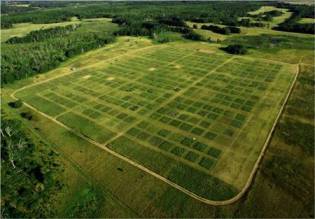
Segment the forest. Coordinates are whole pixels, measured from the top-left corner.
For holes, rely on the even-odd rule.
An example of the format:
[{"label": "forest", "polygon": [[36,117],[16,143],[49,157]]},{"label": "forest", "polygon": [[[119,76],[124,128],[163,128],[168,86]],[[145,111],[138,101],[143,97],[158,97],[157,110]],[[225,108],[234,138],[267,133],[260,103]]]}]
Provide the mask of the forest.
[{"label": "forest", "polygon": [[305,33],[310,34],[314,34],[315,32],[314,25],[315,27],[314,23],[308,23],[302,24],[297,22],[302,18],[315,18],[314,10],[313,6],[309,5],[297,5],[286,4],[282,5],[279,5],[289,9],[293,12],[293,15],[288,19],[277,27],[273,28],[276,30],[292,32]]},{"label": "forest", "polygon": [[53,210],[50,205],[53,198],[63,187],[63,182],[58,178],[63,168],[62,164],[57,159],[57,154],[38,141],[33,140],[32,135],[25,127],[20,120],[8,116],[2,111],[1,116],[1,187],[2,191],[1,200],[2,200],[1,207],[2,211],[1,214],[4,218],[47,217]]},{"label": "forest", "polygon": [[106,28],[106,24],[99,21],[96,25],[90,25],[88,22],[81,25],[71,25],[64,27],[59,27],[30,32],[29,34],[23,37],[15,37],[8,40],[2,47],[1,65],[2,77],[1,83],[6,84],[29,76],[47,71],[55,67],[65,60],[76,55],[105,45],[113,41],[114,39],[113,33],[115,28],[110,29]]},{"label": "forest", "polygon": [[258,20],[267,21],[272,21],[273,17],[277,17],[282,15],[283,13],[283,12],[276,10],[271,10],[273,11],[268,11],[260,14],[254,15],[249,14],[248,16],[252,17]]},{"label": "forest", "polygon": [[210,30],[213,32],[221,34],[225,34],[226,35],[234,33],[241,33],[241,31],[239,27],[231,26],[221,27],[214,25],[203,25],[202,24],[201,29]]},{"label": "forest", "polygon": [[57,27],[48,29],[32,31],[30,33],[23,37],[13,37],[9,39],[9,40],[5,42],[9,44],[23,43],[27,43],[43,41],[51,38],[60,37],[66,37],[66,36],[71,34],[71,32],[77,30],[75,29],[79,28],[79,25],[67,25],[69,26],[61,27]]},{"label": "forest", "polygon": [[26,14],[17,13],[2,17],[2,25],[27,22],[38,23],[49,23],[65,21],[69,20],[73,17],[84,18],[91,18],[106,17],[111,18],[117,16],[125,18],[131,23],[142,23],[140,22],[154,19],[163,16],[163,17],[176,16],[183,20],[197,20],[205,22],[226,23],[237,20],[237,17],[244,16],[250,11],[258,9],[263,3],[252,3],[248,2],[240,4],[231,2],[222,2],[218,3],[210,2],[159,2],[150,3],[142,2],[132,2],[128,3],[124,2],[114,3],[106,2],[101,4],[84,4],[77,7],[68,7],[54,8],[47,11],[43,10],[30,12]]},{"label": "forest", "polygon": [[243,55],[247,53],[247,50],[245,46],[244,45],[234,44],[233,45],[229,45],[226,47],[225,47],[221,49],[231,54],[234,54]]}]

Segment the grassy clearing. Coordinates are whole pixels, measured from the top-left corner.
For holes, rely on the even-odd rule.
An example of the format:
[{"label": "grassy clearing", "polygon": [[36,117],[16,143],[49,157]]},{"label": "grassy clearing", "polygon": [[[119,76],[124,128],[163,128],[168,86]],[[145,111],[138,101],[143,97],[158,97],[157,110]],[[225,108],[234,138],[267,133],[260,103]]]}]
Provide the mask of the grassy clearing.
[{"label": "grassy clearing", "polygon": [[[186,22],[191,27],[197,24],[198,29],[193,30],[202,35],[205,40],[210,38],[212,41],[220,43],[215,45],[218,46],[233,44],[240,44],[245,46],[250,49],[249,55],[252,57],[261,58],[295,64],[302,62],[306,64],[313,65],[314,63],[313,53],[314,45],[313,43],[315,39],[312,35],[306,34],[285,32],[277,31],[265,28],[251,28],[241,27],[241,34],[236,34],[226,35],[214,33],[211,31],[199,29],[203,23]],[[206,25],[213,24],[211,23],[207,23]]]},{"label": "grassy clearing", "polygon": [[315,23],[315,19],[313,18],[303,18],[299,20],[298,23],[303,23],[301,24],[308,23]]},{"label": "grassy clearing", "polygon": [[80,20],[74,17],[71,21],[65,22],[56,23],[42,24],[24,23],[14,24],[12,28],[6,29],[1,30],[1,42],[4,42],[13,37],[22,37],[28,34],[29,32],[42,29],[46,29],[53,28],[59,26],[65,26],[73,24],[78,24],[84,22],[103,21],[108,21],[111,19],[105,18],[86,19]]},{"label": "grassy clearing", "polygon": [[1,30],[1,42],[4,42],[8,40],[9,38],[14,37],[21,37],[26,35],[30,32],[35,30],[46,29],[55,27],[60,26],[66,26],[72,24],[76,24],[80,22],[76,21],[71,21],[69,22],[56,23],[46,24],[39,24],[25,23],[15,24],[14,23],[13,28],[5,29]]},{"label": "grassy clearing", "polygon": [[276,27],[277,25],[282,23],[292,16],[292,12],[291,12],[287,9],[281,9],[279,10],[283,12],[283,15],[276,17],[275,17],[272,19],[270,27]]},{"label": "grassy clearing", "polygon": [[255,11],[250,12],[247,14],[253,15],[257,15],[276,10],[277,11],[283,12],[284,13],[280,16],[273,17],[272,21],[267,23],[270,23],[270,27],[273,27],[283,22],[292,15],[292,12],[289,12],[289,10],[284,8],[279,8],[272,6],[262,6],[261,8]]},{"label": "grassy clearing", "polygon": [[261,14],[267,12],[275,10],[281,10],[276,7],[272,6],[262,6],[262,7],[255,11],[250,12],[247,14],[256,15]]},{"label": "grassy clearing", "polygon": [[[241,36],[237,36],[227,39],[224,43],[228,44],[235,43],[241,44],[245,46],[250,49],[250,56],[255,57],[278,61],[294,64],[297,64],[301,62],[311,65],[314,63],[313,55],[314,41],[314,37],[300,36],[280,34],[276,35],[273,32],[272,34],[268,34]],[[296,44],[297,40],[301,43]]]},{"label": "grassy clearing", "polygon": [[153,36],[153,40],[159,43],[165,43],[172,42],[182,40],[184,39],[182,38],[181,34],[172,32],[166,32],[168,31],[164,32],[157,33]]},{"label": "grassy clearing", "polygon": [[[56,115],[58,120],[82,134],[100,143],[107,142],[110,148],[144,165],[199,195],[212,200],[224,200],[230,198],[243,187],[268,133],[294,75],[293,70],[290,66],[272,62],[239,57],[232,60],[230,56],[220,53],[214,54],[206,44],[198,44],[201,49],[195,49],[188,43],[175,43],[168,46],[157,46],[149,50],[117,58],[114,63],[100,65],[65,76],[19,92],[18,96],[32,105],[33,90],[37,88],[36,94],[44,97],[59,106],[66,108],[67,113]],[[120,138],[111,140],[118,132],[124,135]],[[223,189],[212,190],[214,184]],[[252,75],[253,70],[256,74]]]},{"label": "grassy clearing", "polygon": [[[307,34],[288,32],[283,32],[270,29],[266,28],[254,27],[247,28],[249,27],[240,27],[242,33],[238,34],[233,34],[227,35],[215,33],[209,30],[206,30],[200,29],[202,25],[216,25],[222,27],[226,26],[224,25],[220,25],[212,23],[204,23],[190,22],[186,22],[190,27],[194,27],[192,26],[195,25],[199,28],[193,30],[203,36],[203,39],[206,40],[210,39],[215,42],[220,42],[225,40],[229,40],[230,38],[248,36],[252,36],[269,35],[277,37],[278,35],[289,37],[295,37],[303,39],[307,38],[313,40],[314,40],[314,36]],[[302,45],[302,46],[305,44],[301,43],[299,44],[295,44],[293,45],[298,47]]]}]

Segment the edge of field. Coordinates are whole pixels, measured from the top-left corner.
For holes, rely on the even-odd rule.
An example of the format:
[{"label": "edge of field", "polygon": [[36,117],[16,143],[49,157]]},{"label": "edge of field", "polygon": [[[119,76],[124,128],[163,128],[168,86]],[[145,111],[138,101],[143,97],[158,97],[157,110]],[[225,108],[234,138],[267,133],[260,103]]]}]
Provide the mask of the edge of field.
[{"label": "edge of field", "polygon": [[[82,139],[102,149],[109,153],[115,157],[120,159],[141,170],[164,182],[191,197],[199,201],[209,205],[218,206],[227,205],[232,204],[239,200],[247,191],[251,185],[253,181],[264,155],[279,119],[291,94],[299,73],[300,72],[300,68],[299,64],[296,64],[297,69],[294,77],[289,88],[274,122],[270,130],[265,142],[257,159],[250,174],[246,183],[240,192],[232,198],[227,200],[219,201],[215,201],[208,199],[202,197],[175,183],[168,179],[160,175],[140,164],[120,154],[97,142],[92,140],[85,136],[77,132],[73,129],[56,120],[56,119],[38,110],[27,103],[23,101],[24,105],[30,109],[49,119]],[[15,90],[9,96],[15,100],[19,99],[14,95],[23,90],[37,85],[43,83],[62,77],[66,75],[71,74],[77,71],[75,70],[68,73],[61,74],[57,76],[49,78],[45,80],[29,84]],[[132,53],[135,53],[140,51],[155,46],[153,45],[134,50]],[[108,61],[127,54],[121,54],[123,55],[115,56],[111,59],[105,60]],[[96,64],[89,65],[83,68],[88,68]],[[79,69],[77,70],[82,70],[82,68]]]}]

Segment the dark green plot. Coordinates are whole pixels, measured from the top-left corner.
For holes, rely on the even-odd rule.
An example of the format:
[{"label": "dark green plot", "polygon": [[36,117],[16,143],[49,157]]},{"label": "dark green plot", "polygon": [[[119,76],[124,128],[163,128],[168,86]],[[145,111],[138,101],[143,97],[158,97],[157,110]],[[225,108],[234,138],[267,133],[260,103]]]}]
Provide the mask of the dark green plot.
[{"label": "dark green plot", "polygon": [[197,150],[201,152],[203,152],[207,147],[207,145],[203,143],[196,141],[193,145],[192,147]]},{"label": "dark green plot", "polygon": [[193,128],[193,126],[189,124],[183,122],[179,127],[179,129],[186,131],[188,131]]},{"label": "dark green plot", "polygon": [[229,128],[228,128],[224,130],[223,134],[228,136],[231,137],[234,135],[234,130]]},{"label": "dark green plot", "polygon": [[98,105],[94,105],[93,108],[97,110],[101,110],[104,106],[103,104],[96,104]]},{"label": "dark green plot", "polygon": [[215,120],[218,116],[218,115],[213,113],[209,113],[207,116],[207,118],[211,120]]},{"label": "dark green plot", "polygon": [[210,170],[214,165],[215,163],[215,161],[211,159],[203,157],[199,163],[199,165],[206,169]]},{"label": "dark green plot", "polygon": [[195,113],[198,109],[194,107],[190,107],[186,110],[191,113]]},{"label": "dark green plot", "polygon": [[231,108],[237,109],[241,108],[241,105],[240,104],[232,103],[231,106]]},{"label": "dark green plot", "polygon": [[89,117],[92,117],[90,118],[96,119],[102,116],[102,114],[96,111],[94,111],[90,113]]},{"label": "dark green plot", "polygon": [[186,159],[192,162],[196,161],[198,159],[199,155],[194,152],[190,151],[183,157]]},{"label": "dark green plot", "polygon": [[140,140],[144,141],[150,137],[151,135],[145,132],[141,131],[136,137]]},{"label": "dark green plot", "polygon": [[136,128],[132,128],[128,130],[127,133],[128,134],[135,137],[136,136],[141,132],[141,130]]},{"label": "dark green plot", "polygon": [[163,123],[168,123],[171,119],[167,117],[164,116],[160,118],[159,121]]},{"label": "dark green plot", "polygon": [[247,112],[251,112],[252,108],[252,107],[247,105],[243,105],[241,108],[241,110]]},{"label": "dark green plot", "polygon": [[101,110],[101,111],[106,113],[110,111],[112,108],[108,107],[109,106],[105,106],[99,110]]},{"label": "dark green plot", "polygon": [[144,129],[150,124],[147,122],[143,121],[141,122],[136,126],[142,129]]},{"label": "dark green plot", "polygon": [[166,137],[170,135],[171,133],[171,132],[165,129],[162,129],[158,131],[158,135],[163,136],[161,137]]},{"label": "dark green plot", "polygon": [[237,114],[235,117],[236,120],[243,122],[246,120],[246,116],[241,114]]},{"label": "dark green plot", "polygon": [[213,147],[210,147],[207,152],[207,154],[215,158],[219,158],[220,154],[221,154],[221,150],[217,149]]},{"label": "dark green plot", "polygon": [[193,117],[191,117],[186,121],[192,124],[197,125],[200,121],[200,119]]},{"label": "dark green plot", "polygon": [[171,122],[169,124],[175,127],[177,127],[182,123],[178,120],[171,120]]},{"label": "dark green plot", "polygon": [[174,148],[174,144],[171,143],[167,141],[163,141],[163,143],[158,146],[159,148],[165,151],[167,151],[171,149],[173,146]]},{"label": "dark green plot", "polygon": [[154,136],[149,139],[149,143],[154,146],[158,146],[164,142],[165,141],[161,138],[157,136]]},{"label": "dark green plot", "polygon": [[200,127],[201,125],[203,128],[207,128],[212,124],[209,122],[205,121],[201,121],[200,123]]},{"label": "dark green plot", "polygon": [[180,147],[176,147],[172,149],[171,152],[172,153],[177,156],[182,156],[184,154],[185,150],[185,149]]},{"label": "dark green plot", "polygon": [[136,119],[136,118],[132,116],[128,116],[123,120],[127,123],[131,123],[135,121]]},{"label": "dark green plot", "polygon": [[183,121],[186,121],[189,117],[189,115],[184,114],[180,114],[178,118],[179,119]]},{"label": "dark green plot", "polygon": [[241,128],[244,122],[234,119],[235,120],[232,120],[230,124],[234,127],[239,128]]},{"label": "dark green plot", "polygon": [[184,138],[181,142],[181,144],[187,146],[191,146],[194,142],[194,140],[193,139],[188,137],[184,137]]},{"label": "dark green plot", "polygon": [[116,118],[122,120],[124,120],[127,116],[128,118],[128,114],[124,113],[121,113],[117,115]]},{"label": "dark green plot", "polygon": [[205,135],[206,138],[210,140],[211,140],[215,139],[217,135],[216,134],[211,132],[207,132]]},{"label": "dark green plot", "polygon": [[192,133],[198,135],[202,135],[205,130],[204,130],[200,128],[196,127],[192,129],[191,132]]}]

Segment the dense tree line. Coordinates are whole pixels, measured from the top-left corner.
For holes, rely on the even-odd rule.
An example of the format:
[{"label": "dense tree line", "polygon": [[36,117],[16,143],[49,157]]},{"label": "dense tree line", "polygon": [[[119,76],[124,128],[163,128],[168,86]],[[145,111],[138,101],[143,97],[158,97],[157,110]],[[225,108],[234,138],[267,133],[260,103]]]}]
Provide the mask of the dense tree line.
[{"label": "dense tree line", "polygon": [[252,21],[248,18],[242,18],[241,20],[236,23],[236,25],[247,27],[264,27],[265,25],[264,23],[257,21],[254,22]]},{"label": "dense tree line", "polygon": [[23,104],[24,103],[20,100],[16,100],[18,101],[13,101],[8,103],[9,106],[13,108],[20,108]]},{"label": "dense tree line", "polygon": [[8,29],[13,27],[13,24],[9,22],[2,23],[1,21],[1,29]]},{"label": "dense tree line", "polygon": [[61,27],[63,26],[57,27],[33,31],[30,32],[30,33],[23,37],[13,37],[6,41],[6,43],[14,44],[17,43],[24,43],[37,42],[49,39],[50,38],[60,37],[64,37],[67,35],[71,34],[71,32],[76,30],[79,26],[80,25],[68,25],[64,27]]},{"label": "dense tree line", "polygon": [[[49,8],[64,7],[74,5],[79,2],[71,1],[30,1],[29,3],[31,7],[45,8]],[[82,2],[79,4],[85,4],[89,2],[87,2]]]},{"label": "dense tree line", "polygon": [[297,32],[301,33],[314,34],[315,32],[315,28],[314,30],[315,24],[313,23],[299,23],[298,21],[302,18],[314,18],[314,10],[313,6],[309,5],[298,5],[282,4],[281,7],[285,7],[289,9],[293,12],[292,16],[282,23],[273,29],[278,30],[292,32]]},{"label": "dense tree line", "polygon": [[[104,22],[95,22],[93,23],[84,23],[74,30],[65,35],[64,34],[52,36],[45,39],[41,37],[52,31],[51,29],[43,30],[25,36],[19,39],[14,40],[21,42],[19,43],[10,42],[14,44],[6,43],[2,44],[1,69],[2,78],[1,83],[4,84],[10,83],[16,80],[22,79],[32,75],[48,71],[67,59],[75,55],[106,45],[114,40],[113,32],[117,29],[107,27]],[[40,39],[39,41],[33,42],[34,39]],[[28,43],[30,39],[32,42]]]},{"label": "dense tree line", "polygon": [[114,34],[118,35],[141,36],[148,36],[154,39],[155,33],[167,32],[169,31],[174,32],[181,33],[184,38],[197,41],[202,40],[202,36],[196,33],[181,19],[175,16],[164,17],[159,17],[155,19],[157,20],[151,21],[130,22],[130,20],[120,17],[116,17],[111,21],[120,25],[120,29]]},{"label": "dense tree line", "polygon": [[202,24],[201,29],[210,30],[213,32],[221,34],[223,34],[227,35],[233,33],[240,33],[241,31],[239,27],[232,26],[228,26],[222,27],[214,25],[203,25]]},{"label": "dense tree line", "polygon": [[61,9],[52,9],[50,10],[45,10],[33,11],[26,13],[11,14],[7,15],[2,15],[1,20],[2,25],[6,25],[6,23],[12,23],[10,24],[21,23],[29,23],[27,22],[36,23],[51,23],[68,21],[72,20],[70,14],[65,10],[63,14]]},{"label": "dense tree line", "polygon": [[61,190],[63,183],[59,180],[59,175],[63,168],[56,159],[56,154],[45,146],[39,143],[35,143],[19,120],[7,118],[2,113],[1,128],[1,217],[6,218],[34,218],[51,216],[52,209],[50,205],[55,194]]},{"label": "dense tree line", "polygon": [[305,33],[310,34],[314,34],[315,32],[314,27],[314,23],[303,23],[305,24],[298,23],[300,17],[296,16],[292,16],[291,18],[287,20],[283,23],[274,28],[276,30],[292,32]]},{"label": "dense tree line", "polygon": [[184,38],[191,40],[198,41],[202,40],[202,36],[199,34],[195,32],[191,31],[183,35]]},{"label": "dense tree line", "polygon": [[[160,3],[153,6],[152,13],[144,12],[140,9],[137,14],[130,13],[128,14],[121,13],[113,17],[113,22],[119,24],[121,28],[117,33],[117,35],[129,35],[138,36],[143,35],[148,36],[152,36],[155,32],[168,31],[178,32],[183,34],[185,38],[193,39],[197,39],[201,36],[198,36],[188,27],[184,21],[187,20],[203,22],[209,22],[230,23],[234,24],[237,23],[237,18],[236,14],[246,14],[251,7],[257,7],[257,3],[244,4],[244,7],[237,12],[235,11],[238,6],[233,3],[218,3],[214,4],[210,2],[196,4],[191,2],[189,3],[176,3]],[[228,31],[231,33],[239,33],[240,29],[236,27],[227,27]],[[224,6],[228,6],[231,6],[228,11]],[[174,4],[179,7],[172,8]],[[168,6],[165,11],[164,10],[164,6]],[[159,6],[160,10],[154,9]],[[145,9],[150,10],[149,6]],[[207,8],[208,12],[203,11]],[[214,9],[218,9],[217,11],[213,11]]]},{"label": "dense tree line", "polygon": [[121,26],[120,27],[119,31],[116,32],[117,35],[143,36],[148,36],[152,37],[156,32],[170,31],[177,32],[184,34],[187,34],[192,32],[192,31],[184,21],[180,18],[175,16],[171,16],[167,17],[166,16],[160,17],[158,17],[154,20],[149,21],[135,20],[131,18],[117,17],[117,16],[112,19],[112,23],[116,23]]},{"label": "dense tree line", "polygon": [[263,3],[255,2],[245,2],[241,4],[234,2],[117,2],[113,3],[109,2],[102,2],[104,3],[85,4],[74,7],[66,7],[54,8],[47,10],[43,10],[21,14],[14,14],[7,16],[2,16],[2,23],[20,23],[24,22],[41,23],[50,23],[70,20],[72,17],[85,18],[110,17],[119,16],[132,22],[136,22],[135,19],[142,19],[140,21],[145,21],[154,19],[165,16],[165,17],[176,16],[183,20],[199,20],[203,22],[228,23],[228,22],[237,21],[237,17],[245,16],[250,11],[258,9]]},{"label": "dense tree line", "polygon": [[187,27],[187,26],[184,21],[180,18],[175,16],[171,16],[167,17],[163,16],[165,17],[158,17],[157,19],[159,23],[168,25],[169,26],[178,26]]},{"label": "dense tree line", "polygon": [[228,45],[227,47],[221,48],[223,50],[231,54],[243,55],[247,53],[247,50],[245,46],[237,44],[232,44],[234,45]]},{"label": "dense tree line", "polygon": [[[30,6],[20,6],[16,4],[9,4],[5,2],[1,2],[1,14],[6,14],[23,13],[33,11],[38,9],[36,8],[34,8]],[[25,5],[28,2],[24,2]]]}]

